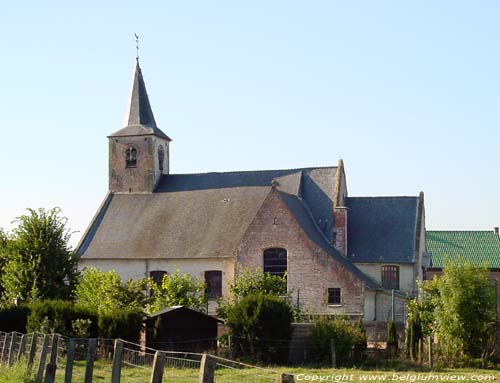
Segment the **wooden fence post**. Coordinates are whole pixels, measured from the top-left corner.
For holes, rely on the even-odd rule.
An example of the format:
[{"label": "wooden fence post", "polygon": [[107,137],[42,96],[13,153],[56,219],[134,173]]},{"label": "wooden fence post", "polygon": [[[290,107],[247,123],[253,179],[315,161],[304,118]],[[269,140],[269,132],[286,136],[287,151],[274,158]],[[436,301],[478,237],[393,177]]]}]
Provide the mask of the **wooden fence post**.
[{"label": "wooden fence post", "polygon": [[330,339],[331,358],[331,366],[332,368],[336,368],[336,354],[335,343],[334,339]]},{"label": "wooden fence post", "polygon": [[283,372],[280,377],[280,383],[295,383],[294,376],[295,375],[284,374]]},{"label": "wooden fence post", "polygon": [[216,365],[215,361],[211,355],[204,353],[201,360],[200,367],[199,379],[199,383],[214,383],[215,375],[215,369]]},{"label": "wooden fence post", "polygon": [[123,340],[117,339],[115,341],[113,357],[112,366],[112,373],[111,382],[114,383],[120,383],[121,377],[121,365],[124,346]]},{"label": "wooden fence post", "polygon": [[165,360],[165,354],[159,351],[157,351],[154,356],[153,369],[151,377],[151,383],[162,383],[163,379],[164,368]]},{"label": "wooden fence post", "polygon": [[88,348],[86,364],[85,372],[84,383],[92,383],[93,371],[95,357],[96,353],[97,343],[97,339],[93,338],[90,338],[88,344]]},{"label": "wooden fence post", "polygon": [[432,368],[433,366],[433,342],[432,335],[429,335],[428,338],[428,342],[429,346],[428,355],[429,368]]},{"label": "wooden fence post", "polygon": [[18,362],[24,355],[26,351],[27,335],[25,334],[23,335],[22,335],[18,352],[17,358]]},{"label": "wooden fence post", "polygon": [[32,336],[30,348],[30,351],[28,357],[28,361],[27,366],[29,374],[33,365],[36,353],[37,347],[38,334],[35,331]]},{"label": "wooden fence post", "polygon": [[57,365],[57,358],[58,348],[59,336],[55,334],[52,336],[51,353],[50,360],[48,364],[46,366],[46,370],[45,379],[44,383],[54,383]]},{"label": "wooden fence post", "polygon": [[37,375],[37,379],[38,381],[42,381],[43,379],[43,375],[45,368],[46,359],[48,350],[49,340],[50,335],[46,334],[44,336],[42,348],[40,358]]},{"label": "wooden fence post", "polygon": [[67,354],[67,360],[66,364],[65,373],[64,383],[71,383],[72,379],[74,361],[75,353],[75,340],[73,339],[69,339],[68,343]]},{"label": "wooden fence post", "polygon": [[0,332],[0,363],[2,362],[1,358],[3,351],[3,349],[7,335],[8,334],[4,332]]},{"label": "wooden fence post", "polygon": [[7,333],[5,336],[3,344],[1,359],[2,364],[3,363],[7,361],[9,353],[9,349],[11,341],[11,336],[12,338],[13,333]]},{"label": "wooden fence post", "polygon": [[18,334],[15,332],[13,332],[11,338],[9,351],[8,358],[8,364],[9,368],[13,364],[15,355],[15,350],[18,338]]}]

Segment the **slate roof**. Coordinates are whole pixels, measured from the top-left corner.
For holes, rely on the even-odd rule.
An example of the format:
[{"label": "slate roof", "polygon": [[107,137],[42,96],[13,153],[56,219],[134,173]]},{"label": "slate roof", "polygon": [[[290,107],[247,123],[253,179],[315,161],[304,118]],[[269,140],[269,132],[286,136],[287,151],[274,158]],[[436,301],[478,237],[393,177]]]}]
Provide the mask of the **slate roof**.
[{"label": "slate roof", "polygon": [[461,257],[475,266],[482,266],[485,262],[492,268],[496,268],[500,269],[500,237],[492,231],[427,231],[426,236],[426,241],[427,251],[431,253],[432,259],[432,268],[443,268],[447,257],[451,260]]},{"label": "slate roof", "polygon": [[147,135],[155,135],[171,141],[171,140],[162,130],[157,127],[150,103],[139,62],[137,61],[135,69],[133,85],[129,104],[128,117],[126,123],[126,127],[110,135],[109,137]]},{"label": "slate roof", "polygon": [[349,260],[344,257],[331,245],[326,236],[318,225],[314,221],[312,214],[302,199],[296,196],[282,192],[279,192],[281,198],[285,203],[297,222],[311,241],[342,265],[353,274],[366,283],[366,286],[370,289],[382,289],[380,285],[375,281],[362,272]]},{"label": "slate roof", "polygon": [[356,263],[415,263],[416,236],[418,208],[418,197],[348,197],[347,201],[348,213],[348,258]]},{"label": "slate roof", "polygon": [[[276,182],[278,189],[296,195],[301,192],[315,222],[331,220],[331,215],[336,167],[218,173],[171,175],[163,176],[155,192],[150,194],[109,194],[77,249],[78,256],[89,259],[184,258],[233,257],[238,243],[270,191],[273,178]],[[331,221],[325,228],[326,233],[331,233]]]}]

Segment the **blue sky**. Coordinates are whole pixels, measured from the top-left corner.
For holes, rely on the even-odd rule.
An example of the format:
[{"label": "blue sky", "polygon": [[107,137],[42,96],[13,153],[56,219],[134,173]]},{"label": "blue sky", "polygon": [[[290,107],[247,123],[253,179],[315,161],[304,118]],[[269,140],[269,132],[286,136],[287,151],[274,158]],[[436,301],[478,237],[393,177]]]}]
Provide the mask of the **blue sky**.
[{"label": "blue sky", "polygon": [[413,195],[425,191],[428,229],[489,229],[500,225],[499,180],[500,110],[500,2],[489,1],[160,1],[10,2],[3,4],[0,16],[1,47],[0,74],[0,126],[3,144],[0,210],[0,227],[12,228],[11,221],[28,207],[61,207],[75,233],[72,241],[76,243],[107,191],[107,135],[122,127],[131,84],[135,57],[134,31],[141,36],[141,64],[158,125],[174,140],[171,147],[171,171],[178,173],[336,165],[339,158],[344,158],[350,196]]}]

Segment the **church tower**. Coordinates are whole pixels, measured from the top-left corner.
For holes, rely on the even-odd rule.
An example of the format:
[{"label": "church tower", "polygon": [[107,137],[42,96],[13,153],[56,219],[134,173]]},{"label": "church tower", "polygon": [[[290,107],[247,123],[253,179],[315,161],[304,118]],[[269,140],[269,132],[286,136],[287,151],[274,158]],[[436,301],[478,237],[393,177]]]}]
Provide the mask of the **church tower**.
[{"label": "church tower", "polygon": [[157,127],[149,100],[138,58],[137,60],[125,127],[109,136],[109,190],[114,193],[152,193],[162,175],[169,174],[169,144],[171,140],[166,134]]}]

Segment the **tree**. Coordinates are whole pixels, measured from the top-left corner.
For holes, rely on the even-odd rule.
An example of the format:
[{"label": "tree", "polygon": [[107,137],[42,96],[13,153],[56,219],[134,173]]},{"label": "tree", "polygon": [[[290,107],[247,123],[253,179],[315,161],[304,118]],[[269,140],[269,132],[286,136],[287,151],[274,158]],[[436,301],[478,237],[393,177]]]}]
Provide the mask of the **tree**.
[{"label": "tree", "polygon": [[391,357],[396,356],[398,351],[398,338],[397,329],[396,325],[394,321],[389,321],[387,327],[387,349]]},{"label": "tree", "polygon": [[165,274],[161,284],[152,284],[151,288],[152,294],[152,299],[146,311],[153,313],[159,311],[164,308],[180,305],[185,306],[198,311],[204,311],[206,307],[207,301],[205,294],[205,283],[200,279],[191,277],[189,274],[181,274],[178,269],[172,274]]},{"label": "tree", "polygon": [[138,311],[144,311],[145,306],[149,303],[149,299],[145,293],[151,285],[150,281],[144,278],[137,281],[129,280],[124,282],[116,271],[103,272],[96,268],[85,268],[78,280],[75,291],[75,298],[77,303],[99,313],[110,313],[120,308]]},{"label": "tree", "polygon": [[493,347],[495,330],[498,320],[495,308],[495,292],[488,279],[488,269],[486,265],[482,267],[474,267],[469,263],[459,260],[454,260],[453,262],[447,261],[441,277],[436,277],[431,281],[421,282],[422,300],[421,305],[423,314],[422,321],[430,322],[430,325],[438,336],[440,348],[449,360],[458,360],[466,356],[474,358],[486,358]]},{"label": "tree", "polygon": [[269,273],[265,273],[260,269],[252,270],[246,269],[232,280],[229,286],[230,296],[220,300],[217,313],[220,317],[225,318],[227,315],[227,309],[245,297],[251,294],[255,294],[259,293],[264,295],[283,296],[287,296],[287,282],[286,277],[275,276]]},{"label": "tree", "polygon": [[13,231],[11,236],[5,242],[5,234],[3,234],[3,247],[4,271],[0,279],[0,283],[3,287],[2,300],[5,305],[10,305],[14,303],[30,302],[37,299],[68,299],[72,291],[77,273],[76,266],[76,258],[69,245],[71,233],[67,228],[67,219],[61,216],[61,210],[57,208],[46,210],[41,208],[37,210],[27,208],[28,214],[18,217],[16,221],[18,225]]},{"label": "tree", "polygon": [[418,302],[416,299],[409,299],[407,303],[408,310],[406,330],[406,341],[405,339],[407,355],[413,361],[418,354],[418,348],[419,342],[423,339],[422,326]]},{"label": "tree", "polygon": [[293,318],[293,312],[289,304],[278,297],[267,294],[258,293],[247,295],[235,304],[229,307],[227,313],[227,324],[231,330],[235,346],[242,355],[248,355],[262,360],[266,362],[273,361],[277,361],[288,356],[287,353],[283,354],[282,350],[288,350],[288,341],[291,335],[291,325]]}]

